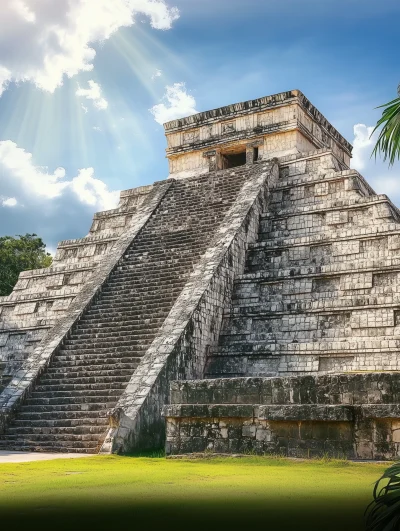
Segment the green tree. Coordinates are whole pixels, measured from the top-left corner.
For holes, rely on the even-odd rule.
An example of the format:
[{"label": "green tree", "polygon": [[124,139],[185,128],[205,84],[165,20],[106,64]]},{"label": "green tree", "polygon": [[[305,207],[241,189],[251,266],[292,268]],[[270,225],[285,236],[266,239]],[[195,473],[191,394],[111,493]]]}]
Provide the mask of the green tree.
[{"label": "green tree", "polygon": [[372,153],[376,157],[378,153],[382,153],[385,160],[389,159],[389,165],[393,165],[396,159],[400,159],[400,84],[397,91],[399,93],[397,98],[377,108],[384,108],[382,115],[375,128],[372,134],[382,126],[377,142]]},{"label": "green tree", "polygon": [[0,237],[0,296],[9,295],[12,291],[18,279],[20,272],[27,270],[49,267],[52,262],[52,258],[50,254],[46,252],[46,247],[43,241],[35,234],[27,234],[14,237],[8,236]]}]

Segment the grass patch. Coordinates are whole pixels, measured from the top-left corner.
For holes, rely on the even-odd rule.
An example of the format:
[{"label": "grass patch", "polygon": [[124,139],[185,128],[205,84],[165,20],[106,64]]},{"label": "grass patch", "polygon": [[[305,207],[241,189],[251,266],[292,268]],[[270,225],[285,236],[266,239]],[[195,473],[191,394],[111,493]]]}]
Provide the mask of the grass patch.
[{"label": "grass patch", "polygon": [[363,513],[372,496],[372,486],[387,465],[370,463],[364,464],[338,460],[295,461],[282,458],[248,457],[237,459],[185,460],[170,460],[154,457],[95,456],[88,458],[0,465],[0,521],[16,529],[35,526],[45,529],[108,529],[116,525],[132,529],[147,526],[179,530],[237,528],[245,530],[255,525],[268,529],[362,530],[364,526]]}]

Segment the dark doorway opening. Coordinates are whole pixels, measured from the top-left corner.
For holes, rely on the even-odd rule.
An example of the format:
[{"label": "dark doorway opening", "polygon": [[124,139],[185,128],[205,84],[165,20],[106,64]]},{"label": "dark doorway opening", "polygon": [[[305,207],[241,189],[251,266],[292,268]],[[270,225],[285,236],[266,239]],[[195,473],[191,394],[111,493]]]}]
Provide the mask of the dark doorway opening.
[{"label": "dark doorway opening", "polygon": [[246,164],[246,151],[244,151],[239,153],[225,154],[221,157],[223,157],[223,169],[227,169],[236,167],[241,166]]},{"label": "dark doorway opening", "polygon": [[258,161],[259,153],[259,148],[257,147],[256,146],[253,150],[253,162],[257,162]]}]

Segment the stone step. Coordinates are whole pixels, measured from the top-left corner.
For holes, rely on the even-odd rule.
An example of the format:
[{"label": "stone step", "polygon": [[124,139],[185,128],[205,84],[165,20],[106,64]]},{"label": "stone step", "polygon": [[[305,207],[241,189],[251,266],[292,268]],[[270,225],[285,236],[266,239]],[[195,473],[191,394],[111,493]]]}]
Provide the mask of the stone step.
[{"label": "stone step", "polygon": [[119,317],[115,317],[110,316],[107,320],[93,317],[90,321],[87,319],[82,318],[78,323],[74,330],[74,334],[83,331],[89,331],[95,333],[98,331],[108,331],[110,330],[115,331],[118,325],[118,330],[125,331],[127,327],[131,327],[137,330],[143,328],[145,323],[147,329],[157,330],[162,324],[165,319],[164,312],[163,314],[157,317],[157,316],[148,319],[138,318],[137,316],[131,320],[125,320],[125,314]]},{"label": "stone step", "polygon": [[[132,324],[128,321],[123,321],[123,325],[121,320],[118,325],[118,329],[116,332],[116,326],[111,324],[108,322],[94,323],[90,327],[86,324],[80,321],[74,330],[74,334],[80,334],[85,335],[88,337],[96,336],[99,334],[104,334],[110,337],[114,334],[120,335],[121,334],[135,334],[143,330],[143,325],[142,321],[137,321],[138,324]],[[159,328],[163,321],[162,317],[151,322],[145,322],[146,330],[156,332]]]},{"label": "stone step", "polygon": [[238,300],[231,308],[224,310],[224,317],[252,317],[265,318],[269,319],[273,316],[279,318],[283,315],[295,315],[319,313],[324,315],[359,310],[365,310],[384,309],[390,311],[398,310],[400,306],[400,301],[398,297],[392,297],[384,298],[384,304],[374,297],[368,298],[368,295],[357,295],[358,299],[346,298],[328,298],[320,300],[304,299],[299,301],[294,299],[289,302],[283,301],[274,301],[270,303],[256,303],[254,300],[240,305]]},{"label": "stone step", "polygon": [[54,416],[43,414],[44,418],[42,418],[38,415],[33,418],[27,418],[21,419],[17,418],[10,427],[8,433],[12,434],[12,429],[15,427],[52,427],[56,428],[71,427],[81,428],[85,426],[107,427],[109,421],[107,415],[103,413],[102,417],[98,415],[92,417],[90,413],[87,416],[81,415],[82,416],[59,418],[59,413],[55,412]]},{"label": "stone step", "polygon": [[93,376],[98,372],[104,371],[104,373],[113,372],[125,371],[121,373],[126,375],[129,371],[133,372],[137,367],[140,360],[134,363],[104,363],[103,361],[99,364],[90,364],[76,360],[72,360],[68,363],[65,362],[61,363],[54,360],[46,372],[47,375],[68,375],[74,373],[78,374],[84,370],[85,375]]},{"label": "stone step", "polygon": [[97,435],[98,440],[99,435],[103,435],[108,428],[105,423],[104,425],[91,425],[63,426],[40,426],[35,421],[32,425],[24,426],[11,425],[8,435],[9,437],[13,437],[26,434],[33,436],[47,433],[54,435],[77,435],[81,434],[92,435]]},{"label": "stone step", "polygon": [[139,337],[149,340],[154,337],[154,330],[150,331],[147,331],[147,327],[131,331],[125,331],[125,332],[118,330],[104,332],[100,329],[95,331],[88,332],[78,331],[73,334],[70,339],[64,341],[65,344],[70,345],[76,344],[76,342],[97,343],[100,341],[114,340],[125,341]]},{"label": "stone step", "polygon": [[356,338],[352,341],[329,341],[323,342],[319,341],[313,342],[292,343],[278,342],[256,341],[251,344],[244,342],[226,346],[220,346],[216,349],[210,352],[214,355],[222,355],[224,356],[241,354],[252,355],[258,355],[277,354],[281,355],[288,354],[334,354],[338,355],[355,353],[359,354],[376,353],[397,353],[400,345],[400,339],[374,340],[370,338],[363,340]]},{"label": "stone step", "polygon": [[[129,286],[122,289],[117,289],[111,290],[110,288],[102,290],[102,300],[114,300],[121,297],[129,297],[129,300],[132,300],[132,297],[142,300],[144,296],[145,297],[152,296],[159,297],[159,289],[154,288],[153,290],[149,290],[149,288],[142,285],[140,290],[140,284],[136,287]],[[181,284],[177,287],[172,288],[169,290],[169,294],[171,297],[179,295],[181,290]]]},{"label": "stone step", "polygon": [[355,170],[335,171],[331,170],[327,170],[326,173],[311,172],[303,173],[293,176],[287,177],[282,175],[273,187],[273,191],[277,191],[290,190],[306,186],[320,184],[324,185],[325,183],[344,182],[353,179],[360,179],[365,182],[361,175]]},{"label": "stone step", "polygon": [[114,347],[119,347],[140,345],[153,339],[154,334],[148,334],[144,333],[130,336],[108,336],[88,338],[84,337],[80,334],[75,337],[73,335],[71,339],[65,340],[62,349],[65,351],[74,350],[75,348],[84,349],[90,349],[99,345],[106,347],[109,345],[114,345]]},{"label": "stone step", "polygon": [[[74,419],[90,419],[92,422],[107,418],[107,410],[103,408],[99,410],[58,410],[44,411],[46,412],[39,411],[35,408],[28,408],[21,411],[16,421],[13,422],[16,427],[31,420],[31,424],[27,424],[33,427],[35,422],[47,421],[56,422],[71,421]],[[62,425],[61,423],[56,425]]]},{"label": "stone step", "polygon": [[142,345],[147,344],[153,340],[154,335],[145,334],[142,336],[138,335],[128,338],[124,338],[117,340],[114,338],[102,338],[82,339],[78,336],[70,339],[68,344],[63,345],[61,351],[64,355],[68,355],[72,351],[78,351],[82,350],[82,354],[83,354],[89,351],[96,350],[100,353],[103,351],[109,350],[116,353],[119,349],[121,352],[126,351],[126,347],[132,347],[133,349],[140,348]]},{"label": "stone step", "polygon": [[267,238],[267,233],[259,232],[259,241],[249,244],[249,249],[258,249],[265,248],[274,249],[291,248],[297,246],[303,246],[320,245],[332,243],[339,241],[345,241],[381,238],[388,236],[395,236],[400,235],[400,224],[392,223],[384,223],[371,226],[355,226],[351,228],[345,228],[339,229],[332,227],[332,230],[322,230],[315,234],[295,237],[288,236],[280,238]]},{"label": "stone step", "polygon": [[165,315],[170,309],[171,305],[166,306],[158,304],[156,302],[149,305],[143,305],[142,308],[135,310],[125,308],[123,311],[110,308],[106,310],[98,308],[90,309],[85,316],[80,321],[81,325],[85,324],[108,323],[118,321],[118,319],[125,319],[132,318],[132,324],[136,322],[140,323],[147,319],[149,320],[158,319]]},{"label": "stone step", "polygon": [[116,355],[95,355],[67,353],[67,350],[65,353],[61,353],[56,355],[51,365],[52,368],[77,367],[81,367],[106,364],[104,365],[109,367],[109,364],[123,365],[124,364],[132,364],[134,365],[139,364],[143,356],[137,355],[139,354],[132,355],[132,353],[123,353]]},{"label": "stone step", "polygon": [[[317,342],[321,344],[334,342],[339,344],[344,343],[351,345],[355,342],[362,342],[376,344],[380,343],[384,344],[389,341],[393,341],[400,346],[400,328],[395,329],[387,327],[362,329],[366,333],[362,334],[357,332],[353,334],[351,329],[337,329],[333,328],[326,330],[289,330],[287,329],[281,332],[276,332],[253,334],[254,333],[220,334],[219,347],[228,349],[237,347],[241,349],[243,345],[251,345],[260,344],[264,345],[275,344],[296,344],[313,343]],[[272,326],[279,328],[280,321]],[[391,335],[390,331],[395,331]]]},{"label": "stone step", "polygon": [[30,397],[25,401],[23,406],[21,406],[21,412],[25,407],[29,409],[33,407],[39,411],[40,409],[45,407],[56,408],[70,407],[74,409],[78,409],[86,406],[90,409],[91,407],[96,408],[103,408],[107,409],[114,406],[120,396],[120,392],[116,391],[114,396],[105,395],[100,394],[94,395],[86,395],[82,394],[74,396],[42,396],[43,393],[36,394],[35,390]]},{"label": "stone step", "polygon": [[102,371],[100,366],[97,371],[90,371],[92,372],[82,371],[77,372],[71,371],[67,371],[63,373],[53,374],[46,373],[40,377],[40,384],[43,385],[47,383],[53,385],[59,383],[65,383],[66,380],[71,383],[99,383],[113,381],[126,381],[126,379],[130,378],[133,372],[132,370]]},{"label": "stone step", "polygon": [[153,265],[149,265],[145,271],[138,273],[136,266],[130,271],[125,271],[123,276],[113,279],[113,285],[118,289],[129,286],[133,289],[136,285],[143,284],[144,280],[149,287],[150,293],[157,285],[159,286],[162,281],[163,289],[172,288],[177,289],[184,284],[185,280],[193,270],[193,266],[183,268],[177,267],[177,263],[168,267],[166,264],[159,268],[158,268]]},{"label": "stone step", "polygon": [[313,205],[300,206],[296,208],[292,208],[284,209],[278,212],[267,212],[261,215],[261,220],[275,220],[290,217],[294,217],[304,215],[310,215],[329,212],[335,210],[358,208],[363,208],[380,204],[386,204],[392,206],[391,202],[387,196],[383,194],[379,195],[355,198],[353,197],[337,201],[326,201]]},{"label": "stone step", "polygon": [[[154,308],[168,308],[175,302],[175,298],[167,294],[163,295],[158,294],[158,296],[144,298],[140,297],[136,300],[133,298],[129,300],[113,300],[101,299],[101,302],[97,302],[90,311],[91,314],[96,311],[100,312],[103,310],[105,312],[111,310],[114,312],[120,311],[131,310],[135,302],[141,302],[147,311]],[[142,312],[142,308],[137,308],[136,313],[140,314]]]},{"label": "stone step", "polygon": [[104,396],[108,396],[117,400],[120,396],[123,390],[120,388],[107,388],[105,387],[97,389],[93,389],[93,384],[91,388],[82,387],[81,389],[53,390],[50,395],[46,386],[44,390],[41,390],[36,387],[30,396],[29,401],[34,400],[53,399],[56,401],[64,401],[68,400],[72,403],[84,403],[86,399],[88,400],[93,399],[97,401],[103,400]]},{"label": "stone step", "polygon": [[[329,228],[324,225],[319,226],[310,224],[309,228],[304,224],[299,223],[297,227],[288,229],[284,228],[275,230],[271,230],[266,224],[262,224],[259,239],[261,241],[269,241],[274,242],[278,241],[287,242],[293,241],[295,243],[309,239],[314,241],[321,240],[330,240],[325,236]],[[359,231],[360,238],[363,233],[363,224],[356,224],[349,222],[342,225],[350,232],[351,231],[354,235]],[[380,220],[374,220],[375,226],[381,230],[377,232],[384,233],[387,226],[387,223]],[[400,224],[396,224],[393,230],[394,232],[398,232],[400,228]],[[332,237],[335,238],[337,233],[334,228],[331,233]]]},{"label": "stone step", "polygon": [[36,432],[31,433],[18,431],[12,436],[6,436],[5,440],[13,441],[17,438],[21,437],[27,442],[35,442],[38,444],[43,443],[76,442],[84,442],[89,443],[89,447],[97,446],[100,437],[105,434],[103,429],[103,433],[89,434],[91,433],[79,433],[75,435],[71,433],[63,434],[48,433],[44,430],[42,433]]},{"label": "stone step", "polygon": [[[291,312],[294,308],[300,311],[312,309],[312,304],[316,303],[315,309],[323,309],[327,306],[333,308],[342,308],[366,306],[374,306],[393,307],[398,305],[400,292],[397,285],[359,288],[355,289],[341,290],[329,289],[331,281],[328,277],[324,292],[318,285],[312,284],[312,290],[307,293],[295,293],[291,295],[284,290],[285,284],[273,283],[267,284],[267,288],[257,283],[249,285],[246,291],[246,284],[239,284],[236,292],[232,298],[230,309],[226,310],[228,314],[235,311],[239,312],[248,306],[259,305],[263,311],[286,311]],[[273,293],[268,298],[268,286]],[[280,310],[276,305],[280,305]]]},{"label": "stone step", "polygon": [[67,355],[71,356],[80,355],[86,357],[86,355],[97,355],[99,361],[103,355],[110,356],[116,353],[116,357],[122,357],[125,355],[128,357],[137,357],[141,351],[143,354],[147,349],[147,343],[139,344],[140,343],[122,346],[112,346],[112,342],[110,342],[109,346],[99,347],[88,346],[84,347],[81,345],[69,348],[65,347],[60,350],[60,354],[67,356]]},{"label": "stone step", "polygon": [[105,400],[102,404],[98,401],[90,403],[86,402],[80,404],[72,403],[57,403],[53,400],[51,403],[45,404],[40,404],[40,401],[29,400],[20,409],[21,415],[27,413],[37,414],[61,412],[75,412],[79,411],[92,412],[104,412],[107,414],[108,409],[115,406],[115,401],[109,401]]},{"label": "stone step", "polygon": [[61,441],[36,443],[36,441],[25,438],[13,438],[2,440],[0,440],[0,450],[18,451],[27,452],[64,453],[86,453],[93,454],[98,453],[100,444],[95,445],[93,441]]},{"label": "stone step", "polygon": [[393,271],[393,269],[400,270],[400,257],[385,257],[368,260],[360,260],[346,261],[342,263],[322,265],[311,264],[307,265],[295,266],[288,268],[266,270],[262,270],[255,272],[249,272],[242,275],[238,275],[236,279],[240,281],[245,280],[262,280],[275,282],[279,280],[287,279],[292,280],[299,277],[306,277],[309,279],[315,276],[356,273],[379,272]]},{"label": "stone step", "polygon": [[362,273],[362,269],[358,267],[358,262],[369,263],[376,260],[382,260],[385,258],[394,258],[400,255],[400,251],[393,252],[382,249],[380,252],[379,250],[363,253],[356,253],[347,255],[335,256],[325,253],[321,253],[311,260],[307,259],[290,260],[287,255],[277,256],[270,256],[266,255],[262,256],[258,254],[249,254],[246,266],[245,273],[268,272],[278,272],[283,269],[306,266],[323,267],[331,266],[334,267],[344,268],[346,262],[354,264],[355,272],[359,269]]},{"label": "stone step", "polygon": [[354,201],[361,197],[359,193],[352,191],[344,191],[340,193],[334,193],[321,197],[301,198],[291,197],[269,202],[269,214],[275,213],[279,218],[280,212],[287,211],[291,208],[296,211],[299,209],[308,207],[311,208],[317,208],[319,205],[322,209],[325,202],[328,201],[334,203],[346,202],[351,199]]},{"label": "stone step", "polygon": [[52,393],[52,396],[56,396],[56,393],[64,392],[87,391],[96,391],[115,390],[119,390],[122,392],[125,388],[128,381],[122,382],[89,383],[83,384],[73,384],[51,385],[50,384],[40,385],[40,384],[35,387],[35,393],[38,392]]}]

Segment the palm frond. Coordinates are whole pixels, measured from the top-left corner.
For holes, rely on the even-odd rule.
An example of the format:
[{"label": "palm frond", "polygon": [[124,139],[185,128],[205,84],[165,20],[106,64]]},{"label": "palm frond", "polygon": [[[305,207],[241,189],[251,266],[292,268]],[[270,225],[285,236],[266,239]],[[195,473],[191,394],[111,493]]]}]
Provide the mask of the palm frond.
[{"label": "palm frond", "polygon": [[372,153],[376,157],[378,153],[382,153],[384,160],[389,159],[389,165],[393,165],[396,159],[400,159],[400,95],[399,97],[377,108],[385,108],[379,121],[378,122],[371,135],[372,136],[378,128],[382,126],[378,139]]},{"label": "palm frond", "polygon": [[396,463],[387,469],[380,479],[376,482],[373,493],[373,500],[366,510],[367,520],[367,531],[398,531],[400,523],[400,464]]}]

